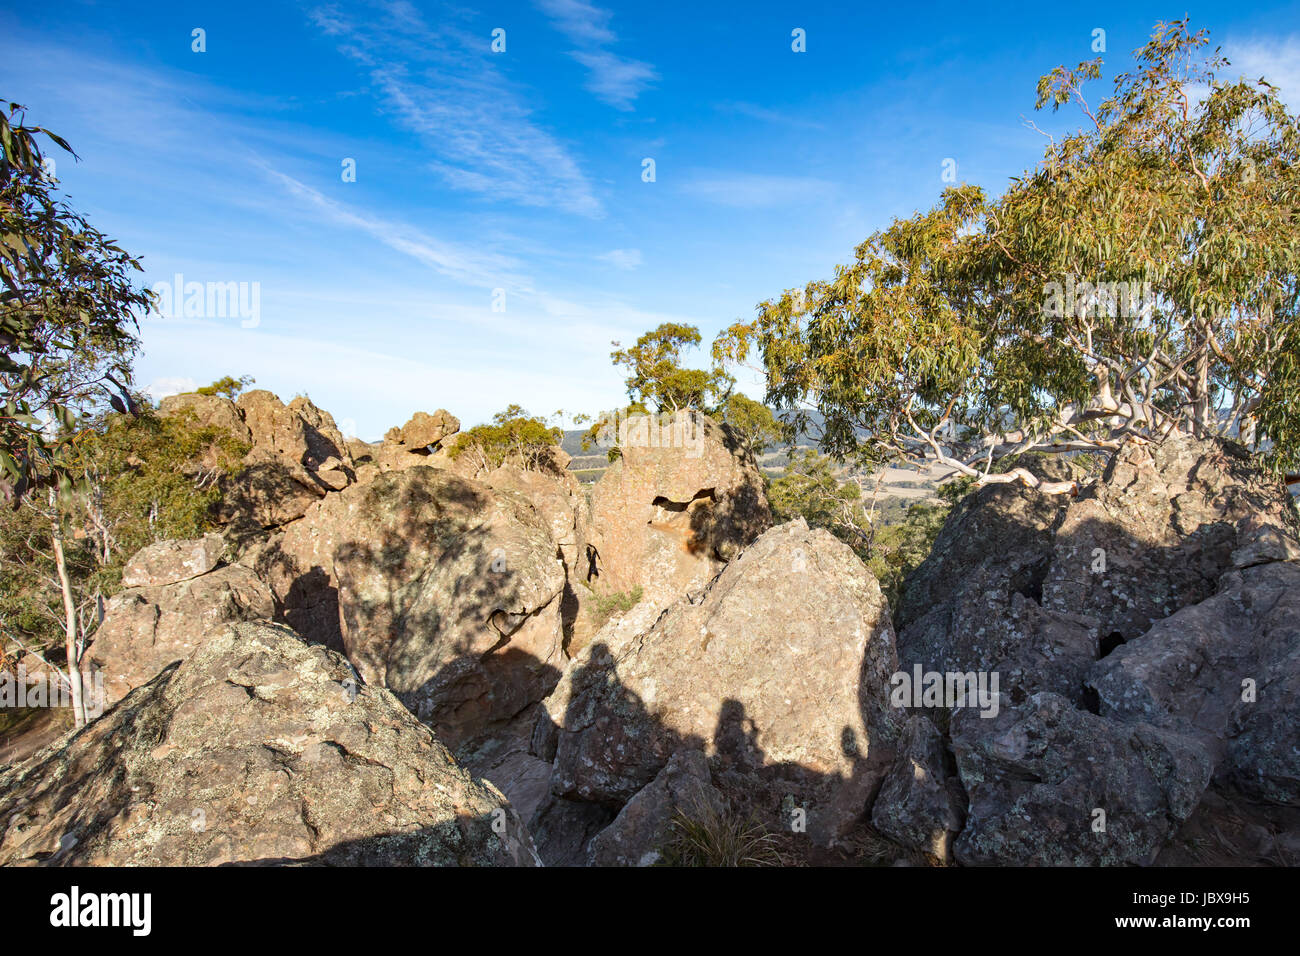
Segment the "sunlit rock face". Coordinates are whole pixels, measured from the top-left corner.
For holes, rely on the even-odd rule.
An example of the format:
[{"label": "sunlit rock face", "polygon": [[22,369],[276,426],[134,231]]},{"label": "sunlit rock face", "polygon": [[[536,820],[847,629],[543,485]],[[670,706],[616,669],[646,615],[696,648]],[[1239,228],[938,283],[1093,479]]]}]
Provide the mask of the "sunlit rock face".
[{"label": "sunlit rock face", "polygon": [[0,865],[216,865],[230,863],[304,863],[330,865],[531,865],[538,862],[529,836],[500,792],[461,769],[444,746],[387,690],[361,684],[345,658],[272,623],[219,625],[195,655],[131,693],[104,716],[0,776]]},{"label": "sunlit rock face", "polygon": [[535,752],[554,761],[553,789],[557,796],[620,805],[650,783],[678,750],[699,749],[722,771],[752,778],[754,787],[792,794],[813,839],[826,842],[847,830],[863,813],[893,755],[891,748],[902,714],[889,704],[889,681],[897,666],[890,615],[876,580],[847,545],[799,520],[769,530],[729,564],[701,594],[680,600],[661,614],[644,604],[602,630],[571,664],[546,706],[534,737]]}]

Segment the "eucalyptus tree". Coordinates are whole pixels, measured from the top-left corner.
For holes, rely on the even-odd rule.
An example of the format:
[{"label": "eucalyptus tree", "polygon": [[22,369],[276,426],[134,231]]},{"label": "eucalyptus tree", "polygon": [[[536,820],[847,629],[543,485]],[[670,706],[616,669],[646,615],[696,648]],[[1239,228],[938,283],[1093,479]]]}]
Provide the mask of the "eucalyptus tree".
[{"label": "eucalyptus tree", "polygon": [[[0,116],[0,388],[0,497],[35,514],[42,533],[33,537],[31,547],[49,556],[64,641],[63,680],[69,685],[76,725],[85,723],[88,708],[82,693],[81,666],[96,616],[76,586],[66,541],[72,513],[98,494],[84,447],[91,435],[89,417],[109,407],[121,412],[137,411],[131,391],[131,360],[137,348],[137,311],[148,308],[151,294],[132,283],[140,263],[92,226],[60,197],[52,164],[42,152],[41,136],[75,157],[65,140],[45,129],[25,124],[23,107],[13,103]],[[12,637],[8,620],[0,620]]]},{"label": "eucalyptus tree", "polygon": [[[1279,469],[1295,470],[1300,458],[1300,335],[1296,320],[1300,258],[1300,127],[1272,85],[1262,79],[1230,79],[1227,60],[1184,20],[1160,25],[1136,56],[1136,69],[1115,77],[1111,94],[1092,107],[1083,88],[1101,77],[1101,60],[1056,69],[1038,82],[1037,108],[1077,107],[1084,125],[1066,137],[1048,136],[1043,160],[994,199],[974,185],[951,187],[933,209],[892,223],[857,246],[854,261],[822,280],[760,304],[755,321],[735,324],[713,343],[719,361],[745,361],[757,353],[767,377],[768,402],[803,423],[820,418],[823,446],[835,455],[936,461],[982,481],[1040,481],[1024,468],[993,470],[999,460],[1024,452],[1115,452],[1126,442],[1155,442],[1173,433],[1237,436]],[[1044,490],[1069,490],[1062,481]]]},{"label": "eucalyptus tree", "polygon": [[634,345],[624,349],[615,341],[616,350],[610,354],[613,365],[627,367],[626,385],[628,396],[634,405],[652,406],[659,412],[687,409],[708,410],[725,402],[730,395],[734,380],[719,366],[708,370],[684,368],[683,363],[684,352],[701,345],[702,337],[697,327],[678,323],[664,323],[640,336]]},{"label": "eucalyptus tree", "polygon": [[124,411],[133,409],[131,362],[137,347],[137,313],[149,307],[150,293],[132,282],[141,265],[62,200],[41,143],[41,136],[75,157],[65,140],[40,127],[25,125],[23,107],[12,103],[0,114],[0,347],[0,492],[14,504],[37,485],[56,486],[65,494],[76,478],[81,416],[110,405]]}]

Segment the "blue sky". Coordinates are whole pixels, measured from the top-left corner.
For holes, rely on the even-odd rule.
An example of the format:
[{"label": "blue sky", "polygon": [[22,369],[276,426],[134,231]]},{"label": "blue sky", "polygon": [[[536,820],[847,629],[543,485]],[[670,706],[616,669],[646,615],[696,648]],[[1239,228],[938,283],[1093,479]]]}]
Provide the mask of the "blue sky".
[{"label": "blue sky", "polygon": [[[392,2],[133,3],[20,0],[0,11],[0,96],[29,106],[29,119],[67,137],[83,161],[57,156],[56,174],[76,207],[145,262],[147,282],[258,283],[257,323],[213,315],[146,318],[136,379],[159,394],[245,373],[283,397],[307,393],[354,434],[372,440],[416,411],[445,407],[472,425],[514,401],[537,413],[607,410],[623,400],[621,377],[608,361],[612,339],[627,343],[664,320],[697,324],[707,340],[764,299],[830,273],[867,234],[938,199],[945,159],[957,162],[957,178],[997,191],[1042,154],[1042,135],[1026,128],[1039,75],[1093,57],[1094,29],[1105,30],[1107,75],[1125,67],[1156,21],[1190,13],[1232,60],[1232,72],[1267,76],[1300,109],[1300,7],[1295,4],[1007,4],[991,12],[967,4],[861,5],[806,3],[602,3],[568,0],[484,4]],[[1073,128],[1076,117],[1034,117],[1045,130]],[[795,28],[806,31],[806,52],[791,50]],[[505,52],[490,49],[495,29],[505,30]],[[743,376],[743,390],[761,398],[761,384]],[[346,159],[355,160],[356,182],[343,181]],[[643,181],[644,159],[654,159],[655,181]],[[206,51],[194,52],[194,29],[203,29]]]}]

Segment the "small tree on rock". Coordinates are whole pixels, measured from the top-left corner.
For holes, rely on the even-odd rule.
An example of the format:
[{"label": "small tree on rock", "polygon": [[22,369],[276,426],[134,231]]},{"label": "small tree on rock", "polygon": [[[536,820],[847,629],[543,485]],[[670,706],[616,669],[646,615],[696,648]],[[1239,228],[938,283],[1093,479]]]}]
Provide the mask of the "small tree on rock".
[{"label": "small tree on rock", "polygon": [[615,366],[625,366],[629,372],[625,385],[632,403],[654,408],[658,412],[692,409],[707,411],[726,400],[735,381],[719,366],[708,371],[682,367],[683,354],[688,350],[699,346],[702,340],[698,328],[689,325],[665,323],[639,337],[636,344],[626,349],[618,348],[610,355]]}]

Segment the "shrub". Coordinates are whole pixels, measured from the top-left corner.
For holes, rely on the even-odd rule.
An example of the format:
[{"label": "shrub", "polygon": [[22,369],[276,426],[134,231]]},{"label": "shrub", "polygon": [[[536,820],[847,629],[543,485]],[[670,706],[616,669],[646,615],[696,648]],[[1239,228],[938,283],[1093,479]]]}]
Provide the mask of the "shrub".
[{"label": "shrub", "polygon": [[[217,527],[215,508],[221,497],[221,480],[238,468],[248,446],[217,426],[201,426],[191,413],[162,419],[147,409],[138,416],[107,414],[75,437],[72,467],[83,477],[75,491],[58,504],[58,521],[68,530],[63,543],[72,589],[92,605],[118,591],[125,560],[146,545],[169,538],[194,538]],[[5,635],[36,651],[56,646],[63,638],[62,597],[55,572],[50,515],[33,501],[6,513],[0,523],[0,621]]]},{"label": "shrub", "polygon": [[598,627],[602,626],[611,618],[617,614],[622,614],[632,609],[643,597],[643,589],[639,584],[629,592],[613,592],[601,593],[584,584],[593,595],[593,602],[589,613],[594,624]]},{"label": "shrub", "polygon": [[491,424],[479,425],[457,436],[448,453],[452,459],[468,458],[474,463],[477,474],[510,462],[525,468],[544,470],[551,459],[552,449],[563,440],[563,429],[549,425],[544,418],[531,416],[520,405],[512,404],[503,411],[494,415]]},{"label": "shrub", "polygon": [[734,867],[779,866],[784,862],[775,836],[752,815],[742,815],[729,807],[721,811],[707,804],[693,808],[688,812],[679,807],[671,820],[668,837],[660,850],[661,865],[689,867]]}]

